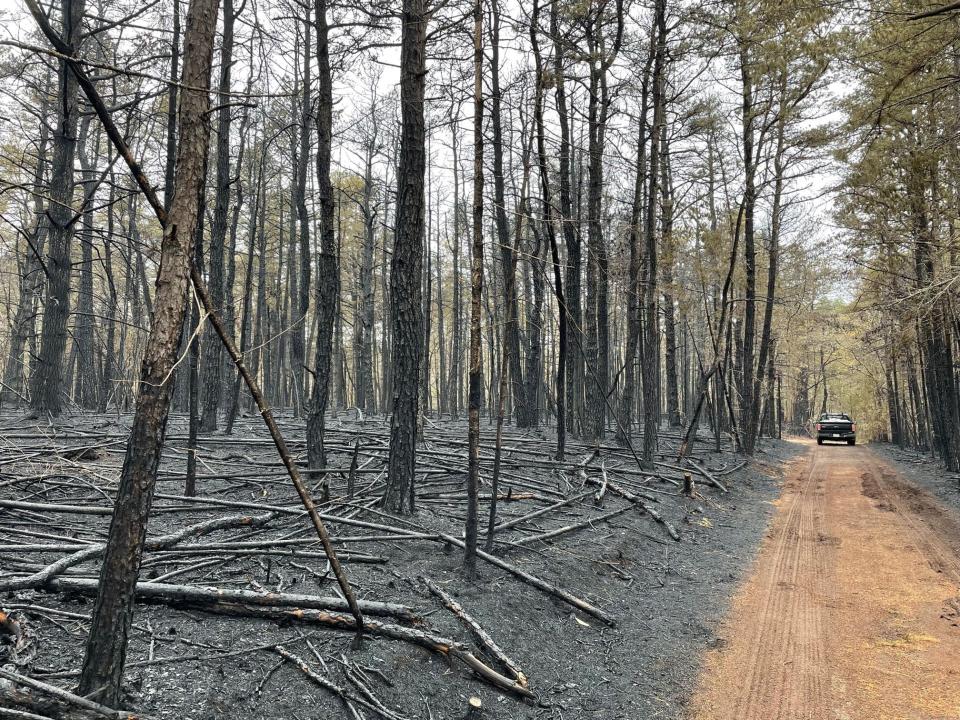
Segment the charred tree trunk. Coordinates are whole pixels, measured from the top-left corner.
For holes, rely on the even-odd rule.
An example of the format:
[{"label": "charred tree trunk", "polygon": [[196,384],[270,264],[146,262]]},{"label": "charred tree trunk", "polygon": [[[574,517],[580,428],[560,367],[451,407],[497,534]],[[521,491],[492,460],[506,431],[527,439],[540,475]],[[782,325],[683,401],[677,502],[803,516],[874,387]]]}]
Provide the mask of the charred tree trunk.
[{"label": "charred tree trunk", "polygon": [[634,181],[634,192],[631,207],[628,241],[630,252],[626,306],[626,339],[624,362],[624,387],[620,400],[616,439],[617,443],[624,446],[629,445],[635,416],[635,398],[637,379],[637,359],[641,336],[641,270],[643,262],[642,230],[641,226],[646,176],[646,151],[649,134],[647,119],[649,108],[649,90],[650,74],[654,59],[656,47],[655,35],[651,35],[650,47],[642,78],[640,114],[638,120],[637,145],[637,164]]},{"label": "charred tree trunk", "polygon": [[508,359],[508,368],[517,427],[523,428],[536,425],[535,416],[526,393],[520,346],[519,317],[516,277],[516,261],[509,235],[509,227],[505,203],[505,188],[503,158],[504,152],[501,109],[501,97],[499,65],[499,45],[500,19],[499,2],[494,0],[492,4],[491,47],[491,119],[493,143],[493,167],[495,222],[504,293],[503,307],[504,317],[503,339]]},{"label": "charred tree trunk", "polygon": [[461,227],[460,174],[458,147],[458,129],[456,123],[451,123],[452,133],[451,143],[453,162],[454,196],[453,195],[454,208],[452,250],[452,267],[453,277],[452,300],[453,304],[452,335],[449,384],[452,398],[450,411],[454,419],[459,418],[463,393],[462,380],[462,319],[463,315],[461,271],[461,254],[462,242],[460,232]]},{"label": "charred tree trunk", "polygon": [[533,0],[534,4],[531,18],[530,37],[535,59],[535,82],[534,115],[539,176],[541,189],[541,222],[549,242],[554,273],[554,290],[559,310],[556,385],[557,449],[556,458],[561,461],[565,455],[566,421],[567,366],[568,344],[567,332],[570,321],[570,307],[565,299],[559,251],[552,218],[553,208],[550,187],[544,116],[544,68],[538,39],[540,6],[538,0]]},{"label": "charred tree trunk", "polygon": [[657,291],[658,279],[656,225],[660,155],[658,139],[665,124],[664,75],[667,30],[666,25],[666,0],[656,0],[654,18],[656,45],[652,79],[652,102],[654,114],[650,148],[650,178],[645,229],[646,250],[644,268],[644,336],[642,344],[641,370],[643,385],[643,407],[644,427],[643,460],[648,463],[652,462],[658,448],[659,414],[659,328],[657,306]]},{"label": "charred tree trunk", "polygon": [[99,153],[99,129],[90,130],[92,115],[87,115],[80,124],[78,140],[78,158],[80,162],[83,192],[83,199],[80,240],[81,249],[76,318],[73,332],[75,347],[80,359],[75,379],[76,387],[74,397],[80,407],[93,410],[98,407],[96,368],[93,264],[94,222],[93,211],[98,183],[96,169]]},{"label": "charred tree trunk", "polygon": [[759,401],[754,392],[754,378],[756,295],[756,259],[755,234],[756,174],[758,149],[755,139],[755,114],[753,92],[752,61],[746,46],[742,44],[740,51],[742,146],[745,180],[743,203],[744,229],[744,274],[745,282],[742,344],[740,348],[738,386],[740,390],[740,426],[745,433],[743,450],[750,455],[753,450],[753,439],[755,406]]},{"label": "charred tree trunk", "polygon": [[424,235],[424,213],[425,135],[424,104],[427,24],[429,17],[426,0],[403,0],[401,52],[401,143],[398,176],[396,235],[391,263],[390,286],[390,312],[393,337],[392,350],[392,411],[388,476],[383,504],[391,513],[407,513],[413,510],[419,377],[423,345],[421,284]]},{"label": "charred tree trunk", "polygon": [[[216,179],[213,220],[207,252],[210,295],[218,312],[222,312],[224,297],[224,254],[228,225],[231,193],[230,154],[231,107],[227,100],[231,85],[231,74],[233,62],[234,26],[235,17],[232,0],[223,0],[223,32],[220,55],[219,97],[217,115]],[[218,416],[222,395],[222,363],[221,343],[214,330],[208,326],[204,336],[204,345],[202,375],[203,403],[200,425],[201,432],[214,432],[218,426]]]},{"label": "charred tree trunk", "polygon": [[660,132],[661,156],[660,160],[662,221],[663,284],[664,352],[664,363],[667,421],[672,428],[681,426],[678,377],[676,321],[674,302],[674,261],[675,247],[673,235],[674,211],[674,193],[667,136],[665,128]]},{"label": "charred tree trunk", "polygon": [[185,89],[181,100],[175,190],[164,232],[151,333],[144,353],[137,406],[121,475],[95,602],[79,684],[80,694],[111,706],[118,705],[128,635],[132,622],[134,596],[166,426],[172,386],[170,381],[183,325],[194,235],[197,224],[209,137],[210,77],[218,0],[191,0],[188,12],[182,82]]},{"label": "charred tree trunk", "polygon": [[468,469],[464,567],[469,580],[475,579],[478,530],[480,411],[482,400],[481,321],[483,286],[483,214],[484,210],[483,197],[484,176],[483,157],[483,80],[482,5],[481,0],[475,0],[474,9],[474,152],[472,238],[470,346],[469,355]]},{"label": "charred tree trunk", "polygon": [[48,225],[42,200],[48,157],[49,136],[47,118],[49,110],[48,96],[44,93],[40,108],[41,124],[33,182],[33,209],[35,223],[30,235],[24,235],[24,246],[19,265],[19,283],[17,307],[10,330],[10,344],[3,375],[4,388],[0,388],[0,400],[7,401],[26,394],[24,351],[28,343],[35,335],[36,311],[42,296],[47,269],[42,259],[46,243]]},{"label": "charred tree trunk", "polygon": [[[74,173],[79,113],[78,82],[65,60],[60,59],[58,74],[58,115],[54,132],[49,204],[46,213],[49,221],[46,290],[39,352],[31,377],[31,409],[39,414],[60,415],[62,407],[64,356],[67,338],[67,323],[70,311],[71,253],[76,218],[74,212]],[[62,24],[62,38],[78,56],[83,37],[82,23],[86,0],[61,0]]]},{"label": "charred tree trunk", "polygon": [[298,406],[302,405],[306,398],[305,352],[306,318],[309,308],[311,276],[311,254],[310,235],[311,219],[308,213],[306,198],[307,171],[309,163],[311,115],[312,110],[311,91],[311,22],[305,21],[303,25],[302,92],[296,165],[295,202],[298,225],[299,257],[299,268],[295,271],[292,266],[289,271],[296,276],[296,297],[290,300],[296,303],[296,325],[292,328],[291,345],[291,361],[293,375],[299,396]]},{"label": "charred tree trunk", "polygon": [[330,391],[333,355],[333,336],[337,313],[339,286],[335,224],[335,202],[330,174],[332,146],[333,94],[330,64],[327,10],[327,0],[315,0],[317,36],[318,90],[316,123],[318,139],[316,160],[320,214],[320,249],[317,260],[316,296],[317,330],[313,388],[307,414],[307,435],[308,463],[310,468],[321,468],[325,463],[324,434],[326,412]]},{"label": "charred tree trunk", "polygon": [[[559,169],[558,185],[559,205],[558,217],[566,251],[564,306],[566,310],[563,335],[579,349],[583,346],[582,335],[581,277],[582,267],[580,238],[574,222],[571,181],[572,173],[572,160],[570,119],[565,81],[564,52],[564,40],[559,27],[559,16],[561,11],[558,4],[554,3],[551,8],[551,33],[554,45],[553,79],[556,87],[555,97],[560,131],[560,142],[558,151]],[[564,420],[567,429],[576,437],[582,432],[579,422],[582,417],[584,378],[584,366],[582,354],[577,350],[568,359],[564,351]]]},{"label": "charred tree trunk", "polygon": [[376,412],[377,404],[374,391],[373,372],[375,291],[373,278],[376,220],[377,216],[373,203],[374,182],[373,173],[373,162],[379,136],[379,120],[375,104],[371,109],[371,134],[367,141],[365,156],[362,208],[364,231],[360,268],[360,292],[361,310],[360,315],[359,376],[357,380],[357,405],[365,412]]}]

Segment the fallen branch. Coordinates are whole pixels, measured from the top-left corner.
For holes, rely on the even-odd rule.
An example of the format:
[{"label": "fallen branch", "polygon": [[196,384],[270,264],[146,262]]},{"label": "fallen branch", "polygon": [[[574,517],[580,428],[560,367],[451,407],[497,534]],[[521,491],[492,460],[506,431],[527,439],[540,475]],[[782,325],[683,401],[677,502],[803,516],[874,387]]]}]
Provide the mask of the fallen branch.
[{"label": "fallen branch", "polygon": [[100,716],[117,720],[147,720],[147,716],[140,715],[123,710],[116,710],[74,694],[66,690],[8,670],[0,667],[0,677],[18,685],[24,686],[72,706],[77,707]]},{"label": "fallen branch", "polygon": [[380,705],[379,706],[364,699],[341,687],[332,681],[312,670],[304,660],[285,649],[280,644],[272,648],[277,654],[296,667],[315,684],[337,696],[351,711],[356,716],[355,711],[350,707],[351,703],[355,703],[389,720],[404,720],[403,716],[398,715]]},{"label": "fallen branch", "polygon": [[[260,592],[189,585],[181,585],[143,581],[139,581],[135,589],[137,598],[183,603],[221,603],[228,602],[270,607],[288,607],[350,612],[350,605],[342,598],[278,592]],[[411,608],[399,604],[358,600],[358,605],[363,613],[378,616],[393,617],[415,623],[420,619]],[[86,595],[97,595],[99,580],[76,578],[57,578],[49,581],[46,586],[60,592],[73,592]]]},{"label": "fallen branch", "polygon": [[688,464],[699,474],[706,479],[708,483],[725,493],[729,492],[725,485],[719,481],[716,477],[696,460],[692,458],[687,458]]},{"label": "fallen branch", "polygon": [[[224,517],[195,524],[168,535],[146,540],[145,549],[151,551],[166,549],[190,537],[196,537],[216,530],[239,527],[261,527],[275,516],[271,513],[265,515],[257,516],[244,515]],[[97,544],[86,547],[51,564],[31,575],[18,578],[7,578],[0,580],[0,591],[5,591],[40,587],[72,567],[102,555],[106,549],[106,544]]]},{"label": "fallen branch", "polygon": [[[647,504],[642,498],[612,482],[608,483],[609,490],[617,494],[640,507],[646,512],[657,522],[664,526],[669,535],[676,541],[680,542],[680,535],[671,523],[661,516],[660,513]],[[592,483],[597,483],[597,480],[591,480]]]},{"label": "fallen branch", "polygon": [[465,611],[462,606],[442,589],[427,578],[422,576],[421,580],[432,594],[441,600],[444,606],[454,614],[488,653],[502,664],[514,679],[516,683],[524,687],[528,686],[527,678],[517,663],[510,658],[472,616]]},{"label": "fallen branch", "polygon": [[602,460],[601,464],[602,482],[594,497],[594,500],[597,505],[601,505],[608,486],[608,475],[605,468],[605,464]]},{"label": "fallen branch", "polygon": [[523,537],[510,543],[511,545],[522,546],[541,541],[545,541],[591,525],[595,522],[601,522],[625,513],[633,509],[632,504],[597,516],[589,517],[576,523],[570,524],[550,531],[535,535]]},{"label": "fallen branch", "polygon": [[522,523],[540,516],[583,499],[590,495],[590,491],[578,494],[555,503],[512,520],[498,524],[493,529],[495,533],[514,527]]},{"label": "fallen branch", "polygon": [[[548,594],[558,598],[578,609],[598,619],[611,626],[616,625],[616,620],[610,615],[604,611],[562,589],[524,571],[499,558],[478,549],[477,556],[486,561],[510,573],[516,577]],[[462,540],[446,534],[439,535],[443,540],[462,548],[464,544]]]},{"label": "fallen branch", "polygon": [[[421,629],[398,625],[365,618],[362,631],[367,634],[411,643],[440,654],[458,659],[489,683],[499,688],[513,692],[526,699],[536,699],[532,692],[485,664],[461,644],[453,640],[438,636]],[[355,633],[358,629],[355,619],[349,615],[318,610],[248,607],[239,607],[230,603],[217,603],[205,605],[189,606],[194,609],[222,615],[244,615],[269,619],[283,622],[296,621],[319,625],[346,632]]]}]

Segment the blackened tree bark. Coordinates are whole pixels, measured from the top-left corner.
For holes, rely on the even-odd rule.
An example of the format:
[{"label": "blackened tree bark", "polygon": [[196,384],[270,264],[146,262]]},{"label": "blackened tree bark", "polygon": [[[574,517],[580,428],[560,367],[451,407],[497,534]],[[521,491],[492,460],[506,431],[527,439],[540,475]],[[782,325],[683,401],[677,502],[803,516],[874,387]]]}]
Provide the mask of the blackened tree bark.
[{"label": "blackened tree bark", "polygon": [[474,5],[474,150],[471,279],[471,307],[469,361],[468,451],[467,512],[465,527],[465,543],[464,568],[469,579],[475,579],[478,527],[480,414],[482,399],[482,331],[481,322],[483,287],[483,215],[484,209],[483,196],[484,176],[483,157],[484,153],[483,134],[483,81],[482,0],[475,0]]},{"label": "blackened tree bark", "polygon": [[537,151],[537,161],[541,190],[541,222],[549,242],[554,273],[554,290],[559,310],[558,333],[557,370],[555,389],[557,426],[557,459],[562,460],[565,454],[566,422],[567,363],[568,349],[568,327],[571,323],[570,308],[565,298],[559,251],[553,221],[553,203],[551,195],[544,115],[544,67],[538,38],[540,5],[538,0],[534,0],[531,16],[530,38],[535,60],[535,74],[534,117]]},{"label": "blackened tree bark", "polygon": [[[54,133],[49,203],[46,212],[49,223],[46,286],[40,348],[31,376],[31,408],[35,412],[57,416],[62,410],[63,366],[67,335],[67,322],[70,311],[71,251],[76,218],[73,206],[75,184],[74,174],[79,112],[77,79],[71,72],[65,59],[58,62],[58,114]],[[61,36],[75,54],[79,55],[83,35],[82,28],[85,0],[61,0],[62,26]]]},{"label": "blackened tree bark", "polygon": [[[240,335],[239,348],[242,354],[247,352],[251,324],[250,320],[252,300],[253,265],[258,224],[263,215],[263,207],[265,203],[265,187],[264,166],[266,153],[261,153],[261,159],[256,183],[254,187],[254,205],[251,212],[249,223],[248,244],[245,267],[246,269],[243,290],[243,301],[240,322]],[[231,401],[226,420],[225,433],[229,435],[232,431],[234,422],[239,410],[241,376],[237,372],[231,392]],[[253,172],[252,167],[250,173],[252,181]]]},{"label": "blackened tree bark", "polygon": [[109,402],[116,397],[113,386],[114,376],[119,366],[122,370],[122,363],[117,363],[115,354],[117,317],[119,298],[113,266],[113,244],[115,235],[116,185],[114,174],[111,169],[110,176],[110,188],[107,213],[107,238],[103,245],[103,265],[107,287],[108,299],[106,313],[106,331],[104,341],[105,346],[100,383],[98,411],[102,413],[106,412]]},{"label": "blackened tree bark", "polygon": [[111,706],[118,704],[128,635],[132,622],[134,594],[166,426],[172,386],[171,377],[183,325],[194,235],[198,221],[201,191],[209,139],[210,77],[218,0],[191,0],[188,12],[183,67],[175,189],[163,237],[150,336],[145,347],[136,410],[122,470],[79,683],[79,693]]},{"label": "blackened tree bark", "polygon": [[403,0],[400,79],[401,101],[401,137],[397,187],[396,234],[390,272],[390,310],[392,330],[392,411],[388,478],[382,503],[390,512],[405,513],[413,510],[419,377],[423,344],[421,283],[424,234],[424,211],[425,137],[424,104],[428,13],[426,0]]},{"label": "blackened tree bark", "polygon": [[[924,298],[924,305],[918,318],[920,347],[924,354],[923,373],[926,404],[929,410],[933,444],[948,471],[957,471],[960,467],[960,410],[954,368],[952,335],[943,299],[938,296]],[[929,216],[927,183],[932,175],[925,162],[924,152],[930,152],[926,148],[915,151],[907,190],[910,201],[914,239],[914,256],[916,285],[919,292],[926,293],[936,284],[934,252],[936,240]]]},{"label": "blackened tree bark", "polygon": [[4,369],[3,379],[4,387],[0,388],[0,400],[8,401],[25,395],[24,350],[29,339],[35,337],[36,309],[42,296],[47,269],[42,260],[48,229],[42,198],[45,186],[46,167],[48,163],[49,133],[47,119],[50,104],[48,95],[44,93],[40,108],[41,123],[33,181],[33,210],[35,218],[34,226],[29,235],[24,235],[24,250],[18,255],[19,265],[19,282],[17,306],[11,325],[9,350]]},{"label": "blackened tree bark", "polygon": [[742,150],[745,178],[745,187],[743,201],[744,229],[743,235],[744,247],[744,305],[742,346],[739,355],[740,372],[738,385],[741,399],[741,412],[740,425],[746,434],[744,451],[752,451],[752,442],[749,438],[752,425],[751,421],[756,400],[754,396],[754,373],[756,309],[756,258],[755,235],[756,175],[759,151],[755,138],[755,117],[752,59],[745,41],[741,41],[739,56],[741,83],[741,102]]},{"label": "blackened tree bark", "polygon": [[450,410],[453,417],[458,418],[461,410],[462,388],[462,316],[461,249],[462,245],[460,233],[461,226],[460,189],[459,145],[458,140],[459,129],[455,122],[451,122],[451,145],[453,164],[454,193],[453,198],[454,210],[452,239],[451,239],[453,283],[452,293],[453,311],[451,334],[452,334],[449,375],[449,382],[451,399]]},{"label": "blackened tree bark", "polygon": [[[307,170],[309,163],[311,114],[312,110],[311,91],[311,22],[304,22],[301,113],[296,164],[296,210],[298,225],[299,257],[299,275],[296,279],[297,322],[292,329],[291,346],[291,359],[293,374],[301,397],[306,399],[305,352],[306,318],[309,308],[311,277],[311,258],[310,235],[311,219],[308,213],[306,198]],[[292,266],[290,272],[294,274]]]},{"label": "blackened tree bark", "polygon": [[[535,425],[539,422],[543,360],[543,327],[546,273],[546,248],[543,239],[543,233],[533,224],[532,241],[533,245],[529,252],[530,258],[529,263],[533,296],[532,302],[528,302],[527,328],[526,385],[526,396]],[[532,129],[523,145],[521,158],[522,166],[522,177],[515,229],[515,247],[519,248],[528,224],[529,206],[529,193],[533,134]]]},{"label": "blackened tree bark", "polygon": [[[598,441],[605,436],[608,397],[609,370],[608,256],[603,230],[603,159],[610,102],[607,73],[618,55],[622,39],[624,18],[622,0],[617,0],[611,8],[608,1],[600,5],[587,29],[587,45],[589,53],[588,142],[588,264],[587,311],[585,319],[588,334],[585,352],[592,371],[596,391],[587,393],[591,400],[584,429],[587,440]],[[611,15],[615,26],[615,35],[611,48],[605,35],[607,24]]]},{"label": "blackened tree bark", "polygon": [[96,168],[99,154],[99,127],[95,126],[91,132],[91,121],[94,117],[88,113],[80,123],[77,148],[82,180],[83,196],[80,243],[79,281],[77,291],[77,305],[73,332],[75,347],[80,359],[75,377],[75,388],[74,397],[79,406],[85,409],[97,409],[99,386],[96,377],[96,367],[93,265],[94,222],[93,211],[98,183]]},{"label": "blackened tree bark", "polygon": [[360,268],[360,294],[359,363],[357,383],[357,404],[364,412],[376,412],[377,404],[374,390],[373,367],[375,311],[374,258],[376,222],[378,217],[374,202],[374,189],[373,164],[380,140],[378,109],[375,90],[372,94],[368,132],[365,142],[363,195],[361,209],[363,215],[364,231]]},{"label": "blackened tree bark", "polygon": [[332,146],[333,94],[329,49],[328,10],[327,0],[315,0],[317,39],[318,83],[316,124],[318,138],[316,163],[320,212],[320,234],[315,297],[317,328],[313,386],[307,412],[307,426],[306,433],[309,467],[316,469],[325,465],[324,437],[325,415],[329,397],[332,372],[334,327],[336,323],[339,285],[335,224],[335,202],[330,174]]},{"label": "blackened tree bark", "polygon": [[519,316],[516,277],[516,261],[509,235],[509,226],[506,209],[503,157],[504,153],[501,106],[501,95],[499,67],[500,57],[499,49],[500,15],[499,2],[494,0],[491,6],[491,96],[490,100],[493,149],[493,166],[495,221],[504,292],[503,306],[504,318],[503,340],[508,358],[508,369],[517,426],[523,428],[535,425],[533,413],[527,396],[520,347]]},{"label": "blackened tree bark", "polygon": [[656,35],[652,32],[649,46],[649,50],[641,81],[641,98],[637,137],[637,161],[628,235],[630,254],[628,272],[626,334],[624,365],[624,388],[620,398],[619,413],[620,420],[617,425],[616,442],[621,445],[629,445],[635,414],[635,398],[637,378],[637,358],[641,335],[641,270],[644,250],[641,243],[643,238],[642,223],[644,192],[647,171],[646,162],[646,151],[649,134],[647,119],[649,108],[649,97],[650,75],[656,48]]},{"label": "blackened tree bark", "polygon": [[[231,104],[227,101],[231,86],[231,74],[233,62],[234,28],[235,18],[233,0],[223,0],[223,33],[220,53],[219,94],[217,116],[216,169],[213,219],[207,252],[209,277],[208,284],[211,297],[218,312],[222,312],[225,294],[224,281],[224,254],[228,229],[232,179],[230,161]],[[208,326],[204,336],[202,376],[203,402],[200,426],[201,432],[214,432],[218,426],[218,415],[222,398],[222,373],[223,367],[221,343],[212,327]]]},{"label": "blackened tree bark", "polygon": [[674,277],[673,273],[675,246],[673,235],[674,211],[674,193],[670,163],[669,146],[666,129],[662,127],[660,140],[661,146],[660,172],[661,176],[662,240],[663,268],[663,293],[664,339],[665,402],[668,422],[672,427],[680,426],[676,319],[673,290]]},{"label": "blackened tree bark", "polygon": [[[774,180],[769,247],[766,295],[764,302],[764,312],[758,356],[758,371],[754,379],[751,394],[753,405],[749,409],[748,421],[743,428],[743,437],[744,451],[748,454],[753,454],[760,429],[760,405],[762,372],[768,361],[772,340],[772,326],[779,261],[779,242],[782,220],[785,167],[785,152],[786,108],[781,107],[776,125],[776,147],[773,160]],[[781,96],[786,93],[786,73],[780,88]]]},{"label": "blackened tree bark", "polygon": [[667,35],[666,22],[666,0],[656,0],[654,15],[656,46],[653,68],[652,85],[653,124],[650,147],[650,177],[645,232],[646,249],[644,267],[644,336],[642,345],[641,370],[643,385],[643,406],[644,428],[643,458],[645,462],[652,462],[658,447],[659,415],[659,328],[657,306],[657,288],[658,282],[656,228],[660,154],[658,141],[665,121],[664,94],[664,71]]},{"label": "blackened tree bark", "polygon": [[[582,348],[581,328],[582,320],[581,291],[581,277],[582,267],[580,238],[574,223],[571,180],[572,160],[570,120],[565,80],[564,40],[559,27],[559,3],[552,3],[550,25],[554,48],[554,74],[556,107],[560,129],[560,142],[558,150],[559,170],[558,188],[559,196],[559,208],[558,217],[566,250],[565,284],[566,334],[572,338],[575,347]],[[565,422],[569,431],[575,436],[580,436],[584,393],[584,366],[582,354],[578,351],[563,360],[566,365],[564,395]]]}]

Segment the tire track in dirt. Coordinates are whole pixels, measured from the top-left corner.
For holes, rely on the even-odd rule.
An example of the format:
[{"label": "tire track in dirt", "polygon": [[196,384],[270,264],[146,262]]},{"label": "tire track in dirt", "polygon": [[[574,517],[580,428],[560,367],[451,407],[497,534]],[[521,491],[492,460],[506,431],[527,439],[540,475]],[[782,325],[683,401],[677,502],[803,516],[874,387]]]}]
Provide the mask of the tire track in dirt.
[{"label": "tire track in dirt", "polygon": [[706,699],[705,706],[713,706],[718,712],[703,711],[702,718],[762,718],[766,720],[820,718],[824,654],[820,597],[824,576],[822,537],[823,474],[815,457],[788,478],[781,501],[780,511],[769,532],[751,578],[739,597],[738,617],[727,625],[732,637],[724,656],[739,668],[739,683],[721,690],[722,697]]},{"label": "tire track in dirt", "polygon": [[900,479],[892,468],[884,463],[874,460],[862,477],[866,488],[869,483],[868,478],[872,479],[876,489],[878,503],[893,510],[896,517],[923,552],[931,566],[937,573],[945,573],[953,582],[960,583],[960,524],[955,517],[943,509],[937,500],[924,491]]},{"label": "tire track in dirt", "polygon": [[739,591],[719,634],[724,640],[706,658],[700,686],[691,703],[689,717],[699,720],[930,720],[960,717],[960,592],[960,518],[902,477],[867,449],[811,445],[806,457],[789,467],[779,507],[749,577]]}]

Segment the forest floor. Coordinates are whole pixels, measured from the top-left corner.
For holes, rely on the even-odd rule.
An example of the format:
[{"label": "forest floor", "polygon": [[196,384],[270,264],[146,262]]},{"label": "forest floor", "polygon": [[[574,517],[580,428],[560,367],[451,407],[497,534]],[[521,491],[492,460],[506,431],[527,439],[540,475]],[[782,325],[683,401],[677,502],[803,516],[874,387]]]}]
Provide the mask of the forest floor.
[{"label": "forest floor", "polygon": [[730,614],[720,630],[721,639],[708,655],[700,688],[692,704],[691,715],[696,720],[803,718],[811,720],[935,720],[960,717],[960,517],[956,507],[947,506],[922,486],[946,488],[944,473],[893,450],[827,445],[820,447],[808,441],[809,451],[791,463],[777,511],[750,577],[737,594]]},{"label": "forest floor", "polygon": [[[183,417],[172,418],[148,535],[153,538],[219,517],[272,513],[259,527],[233,525],[147,552],[140,580],[195,589],[212,588],[264,595],[256,604],[204,601],[174,593],[138,604],[126,662],[127,707],[149,717],[200,720],[219,718],[463,718],[471,696],[481,699],[485,718],[677,718],[683,716],[706,650],[725,642],[714,635],[732,594],[755,554],[779,494],[782,467],[799,449],[795,443],[766,441],[751,465],[704,438],[694,449],[695,464],[676,464],[677,431],[665,430],[657,472],[641,472],[630,451],[604,444],[598,452],[572,442],[565,462],[554,461],[552,438],[506,428],[495,551],[507,568],[481,561],[477,582],[467,582],[461,569],[462,550],[440,536],[461,537],[465,511],[466,431],[462,421],[430,422],[418,456],[418,509],[406,519],[385,515],[375,507],[384,483],[388,429],[380,419],[359,419],[353,412],[328,422],[330,502],[322,508],[349,577],[361,600],[399,603],[412,609],[411,617],[375,619],[455,640],[502,675],[509,671],[427,588],[425,579],[455,598],[523,672],[534,700],[488,684],[456,659],[373,631],[358,642],[353,631],[333,630],[294,606],[272,607],[267,592],[337,598],[334,578],[268,439],[255,417],[240,420],[232,436],[214,434],[200,437],[197,498],[182,497],[186,434]],[[0,581],[23,578],[105,539],[130,417],[75,415],[52,425],[7,412],[0,416]],[[96,556],[37,585],[0,593],[0,607],[19,623],[23,648],[5,667],[64,688],[72,688],[80,666],[99,561]],[[481,525],[486,527],[494,429],[483,422]],[[615,626],[520,578],[520,570],[597,607]],[[304,460],[302,421],[287,417],[281,422],[294,453]],[[323,689],[276,646],[297,657],[329,686]],[[696,482],[693,498],[680,492],[685,471]],[[352,499],[346,490],[354,463]]]}]

